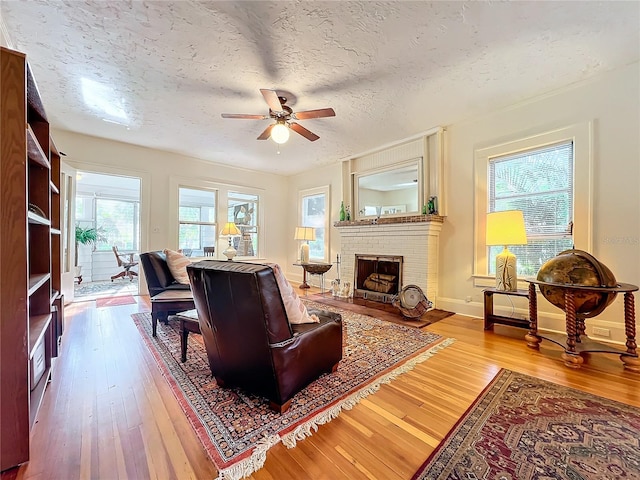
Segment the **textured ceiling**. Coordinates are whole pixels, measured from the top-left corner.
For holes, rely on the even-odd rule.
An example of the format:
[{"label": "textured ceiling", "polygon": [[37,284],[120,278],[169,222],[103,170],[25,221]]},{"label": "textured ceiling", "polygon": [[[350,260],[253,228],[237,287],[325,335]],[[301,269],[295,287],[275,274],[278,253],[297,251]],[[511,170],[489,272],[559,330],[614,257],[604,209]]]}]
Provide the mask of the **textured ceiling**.
[{"label": "textured ceiling", "polygon": [[[382,2],[248,1],[235,2],[161,1],[1,1],[1,20],[14,48],[27,53],[52,124],[57,128],[180,153],[212,161],[288,175],[327,164],[490,110],[499,108],[639,60],[640,3],[635,1],[505,2],[417,1]],[[269,114],[260,87],[285,92],[294,111],[333,107],[337,117],[299,121],[321,138],[313,143],[294,133],[279,155],[272,140],[255,140],[271,121],[222,119],[221,113]]]}]

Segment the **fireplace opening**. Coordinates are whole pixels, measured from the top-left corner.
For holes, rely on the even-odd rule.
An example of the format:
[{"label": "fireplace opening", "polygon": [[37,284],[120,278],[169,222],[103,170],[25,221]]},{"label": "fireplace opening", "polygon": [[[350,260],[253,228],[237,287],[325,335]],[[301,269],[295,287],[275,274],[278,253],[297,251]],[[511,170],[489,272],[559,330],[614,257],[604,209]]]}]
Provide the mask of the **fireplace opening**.
[{"label": "fireplace opening", "polygon": [[355,266],[354,297],[368,299],[386,303],[390,303],[395,295],[399,293],[402,282],[402,268],[403,256],[375,255],[355,255]]}]

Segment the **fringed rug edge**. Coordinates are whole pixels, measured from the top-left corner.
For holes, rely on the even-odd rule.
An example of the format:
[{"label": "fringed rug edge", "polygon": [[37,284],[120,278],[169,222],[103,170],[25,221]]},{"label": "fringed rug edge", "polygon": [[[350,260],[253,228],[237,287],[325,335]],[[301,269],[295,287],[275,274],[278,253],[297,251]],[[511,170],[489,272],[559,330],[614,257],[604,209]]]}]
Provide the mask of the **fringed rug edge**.
[{"label": "fringed rug edge", "polygon": [[402,364],[388,372],[379,376],[357,391],[329,406],[324,410],[284,435],[273,435],[258,442],[248,457],[238,461],[234,465],[224,468],[219,466],[218,462],[223,463],[222,459],[216,460],[215,450],[198,415],[185,397],[170,371],[165,361],[152,343],[152,338],[144,329],[137,317],[148,315],[148,311],[132,314],[135,326],[142,332],[141,337],[159,368],[162,375],[167,381],[171,391],[185,414],[207,454],[219,472],[215,480],[240,480],[249,476],[262,468],[266,461],[267,451],[281,442],[288,448],[294,448],[299,441],[311,436],[318,430],[318,426],[325,424],[338,417],[343,410],[350,410],[368,396],[378,391],[383,384],[388,384],[402,374],[412,370],[419,364],[430,358],[441,350],[455,342],[455,338],[445,338],[434,345],[406,360]]},{"label": "fringed rug edge", "polygon": [[454,343],[455,339],[447,338],[432,346],[426,350],[403,362],[403,364],[377,378],[359,390],[329,406],[324,410],[305,422],[299,425],[292,431],[281,436],[275,435],[265,440],[256,446],[250,457],[238,462],[233,466],[226,469],[219,470],[219,475],[215,480],[239,480],[248,476],[262,468],[266,460],[267,451],[274,446],[281,442],[288,448],[294,448],[298,442],[312,436],[314,432],[318,432],[318,426],[328,423],[338,417],[343,410],[350,410],[368,396],[378,391],[383,384],[388,384],[402,374],[414,369],[416,365],[422,363],[446,347]]}]

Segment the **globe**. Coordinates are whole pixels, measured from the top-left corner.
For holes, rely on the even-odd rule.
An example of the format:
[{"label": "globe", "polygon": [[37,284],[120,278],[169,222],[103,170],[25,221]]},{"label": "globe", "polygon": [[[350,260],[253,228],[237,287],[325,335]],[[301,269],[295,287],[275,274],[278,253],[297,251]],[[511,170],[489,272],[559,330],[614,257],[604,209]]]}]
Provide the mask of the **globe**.
[{"label": "globe", "polygon": [[[581,250],[571,249],[562,252],[542,265],[537,275],[537,280],[543,282],[557,285],[548,285],[539,284],[540,291],[550,303],[565,311],[565,288],[558,285],[598,287],[617,287],[617,282],[612,271],[590,254]],[[574,295],[576,314],[584,319],[599,315],[616,297],[616,292],[605,292],[589,291],[577,289],[573,291]]]}]

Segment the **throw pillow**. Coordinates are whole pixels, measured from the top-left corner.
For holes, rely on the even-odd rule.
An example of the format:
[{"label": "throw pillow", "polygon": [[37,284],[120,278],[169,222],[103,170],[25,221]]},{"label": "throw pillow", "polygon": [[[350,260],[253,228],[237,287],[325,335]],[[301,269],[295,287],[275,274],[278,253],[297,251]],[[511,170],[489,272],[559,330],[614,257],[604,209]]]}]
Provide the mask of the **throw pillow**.
[{"label": "throw pillow", "polygon": [[275,264],[269,264],[274,272],[288,318],[290,324],[315,323],[319,323],[320,320],[316,314],[309,315],[306,307],[297,294],[295,290],[285,277],[279,265]]},{"label": "throw pillow", "polygon": [[171,273],[177,282],[181,284],[189,285],[189,279],[186,268],[191,262],[188,258],[179,252],[167,249],[163,251],[166,256],[167,264]]}]

